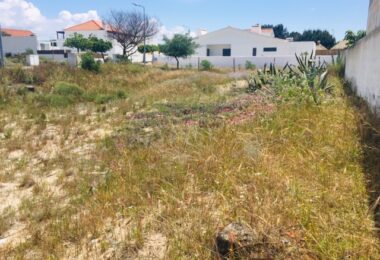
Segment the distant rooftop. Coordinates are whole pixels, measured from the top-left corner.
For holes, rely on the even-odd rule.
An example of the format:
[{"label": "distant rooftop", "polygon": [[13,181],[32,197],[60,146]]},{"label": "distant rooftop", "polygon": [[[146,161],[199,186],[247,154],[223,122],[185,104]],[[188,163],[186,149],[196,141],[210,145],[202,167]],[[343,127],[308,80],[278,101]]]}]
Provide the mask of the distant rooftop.
[{"label": "distant rooftop", "polygon": [[334,50],[343,50],[347,48],[348,46],[348,42],[347,40],[343,40],[339,42],[331,49]]},{"label": "distant rooftop", "polygon": [[14,37],[23,37],[34,36],[33,32],[32,32],[28,30],[11,29],[7,28],[2,28],[1,31],[7,35]]},{"label": "distant rooftop", "polygon": [[66,31],[91,31],[104,30],[103,24],[101,21],[91,20],[80,24],[69,27],[63,30]]}]

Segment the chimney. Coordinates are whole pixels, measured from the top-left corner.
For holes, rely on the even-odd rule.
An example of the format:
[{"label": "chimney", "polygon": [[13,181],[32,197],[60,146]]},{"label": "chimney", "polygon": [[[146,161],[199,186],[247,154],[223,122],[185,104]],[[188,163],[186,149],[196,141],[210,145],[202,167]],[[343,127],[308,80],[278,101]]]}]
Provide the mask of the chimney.
[{"label": "chimney", "polygon": [[198,37],[201,36],[205,35],[209,32],[208,31],[207,29],[198,29],[197,31],[197,35]]},{"label": "chimney", "polygon": [[260,24],[255,24],[257,25],[254,25],[251,27],[251,31],[252,33],[256,33],[261,34],[262,32],[262,28]]}]

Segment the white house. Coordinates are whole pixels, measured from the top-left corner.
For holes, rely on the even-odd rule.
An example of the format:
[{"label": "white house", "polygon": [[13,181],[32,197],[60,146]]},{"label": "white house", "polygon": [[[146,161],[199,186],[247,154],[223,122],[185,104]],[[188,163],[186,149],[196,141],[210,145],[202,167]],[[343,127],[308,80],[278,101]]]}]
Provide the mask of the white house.
[{"label": "white house", "polygon": [[[91,35],[104,40],[111,41],[114,47],[107,53],[110,55],[122,54],[122,49],[120,45],[111,36],[112,31],[106,26],[105,27],[101,21],[90,20],[90,21],[69,27],[63,30],[57,32],[57,39],[51,42],[52,49],[68,49],[70,48],[64,47],[64,43],[67,38],[74,36],[74,34],[80,34],[87,38]],[[77,50],[72,49],[72,52],[75,52]]]},{"label": "white house", "polygon": [[[64,45],[65,40],[70,37],[74,36],[74,34],[80,34],[87,38],[92,35],[100,39],[106,40],[112,42],[113,48],[106,53],[112,57],[115,55],[123,55],[123,50],[120,44],[116,40],[112,38],[112,33],[114,33],[109,27],[104,25],[101,21],[91,20],[86,22],[66,28],[62,31],[57,31],[57,40],[51,40],[50,44],[42,43],[40,45],[40,50],[64,50],[72,52],[76,52],[77,50],[66,47]],[[136,52],[131,58],[136,62],[142,62],[142,55]]]},{"label": "white house", "polygon": [[1,30],[2,36],[2,40],[3,50],[4,54],[9,55],[14,55],[24,53],[28,50],[32,50],[35,55],[37,51],[38,44],[36,35],[32,32],[27,30],[9,29],[3,28]]},{"label": "white house", "polygon": [[[264,64],[275,63],[280,66],[287,64],[296,64],[295,54],[299,55],[305,53],[315,53],[316,49],[316,42],[296,42],[280,39],[274,37],[273,29],[263,29],[258,24],[250,29],[244,30],[231,27],[227,27],[216,31],[198,36],[194,40],[199,46],[196,50],[196,54],[181,61],[182,66],[197,66],[201,60],[208,60],[214,65],[218,67],[244,67],[246,62],[249,61],[261,68]],[[173,58],[165,57],[160,57],[159,61],[165,63],[174,64]]]},{"label": "white house", "polygon": [[196,56],[210,57],[211,56],[238,57],[277,57],[292,56],[306,52],[310,53],[316,49],[316,44],[313,42],[292,42],[287,40],[279,39],[267,34],[259,33],[254,28],[251,30],[243,30],[231,27],[226,27],[226,28],[210,33],[198,37],[194,40],[199,46],[196,52]]}]

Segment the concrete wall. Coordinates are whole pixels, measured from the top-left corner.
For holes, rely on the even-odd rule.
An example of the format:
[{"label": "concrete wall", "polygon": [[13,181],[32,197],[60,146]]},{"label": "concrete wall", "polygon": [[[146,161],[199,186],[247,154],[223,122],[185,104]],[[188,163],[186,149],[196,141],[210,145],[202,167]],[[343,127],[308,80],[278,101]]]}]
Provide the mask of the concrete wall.
[{"label": "concrete wall", "polygon": [[[295,56],[271,57],[232,57],[210,56],[204,56],[200,57],[190,57],[186,59],[180,59],[180,67],[183,68],[191,66],[191,67],[196,68],[198,67],[198,62],[201,62],[203,60],[207,60],[211,62],[214,67],[221,68],[233,68],[240,69],[238,68],[244,69],[247,61],[249,61],[257,66],[257,68],[263,68],[265,64],[269,65],[270,63],[274,63],[278,66],[281,67],[285,66],[287,63],[292,64],[297,64]],[[157,62],[162,64],[166,64],[174,66],[176,65],[176,60],[173,58],[164,56],[160,56],[157,58]]]},{"label": "concrete wall", "polygon": [[[290,56],[272,57],[232,57],[210,56],[206,56],[198,57],[194,56],[186,59],[180,59],[180,67],[183,68],[191,66],[193,68],[198,68],[198,63],[203,60],[207,60],[211,62],[214,67],[221,68],[227,68],[244,69],[247,61],[251,62],[253,64],[258,68],[262,68],[266,65],[273,63],[279,67],[283,67],[287,64],[292,65],[298,65],[295,55]],[[157,55],[157,63],[170,65],[175,66],[177,61],[173,58],[162,55]],[[325,62],[329,64],[332,62],[332,56],[316,56],[316,60],[321,63]]]},{"label": "concrete wall", "polygon": [[346,51],[346,79],[350,81],[354,89],[360,97],[364,98],[376,113],[380,113],[380,27],[371,32],[367,37],[363,39],[353,48]]},{"label": "concrete wall", "polygon": [[353,90],[361,97],[366,100],[369,105],[375,113],[380,113],[380,36],[380,0],[370,0],[368,23],[367,30],[368,28],[367,36],[361,40],[352,48],[348,49],[345,53],[346,64],[345,75],[346,79],[352,83]]},{"label": "concrete wall", "polygon": [[378,27],[380,27],[380,0],[371,0],[370,2],[369,11],[368,24],[367,29],[367,33],[370,33]]},{"label": "concrete wall", "polygon": [[16,54],[24,53],[27,49],[32,49],[35,55],[37,53],[37,49],[38,45],[37,38],[36,36],[20,37],[18,37],[2,36],[4,52],[5,54],[10,53],[13,55]]},{"label": "concrete wall", "polygon": [[67,62],[67,58],[63,55],[65,54],[39,54],[39,57],[43,59],[46,59],[50,61],[59,62]]}]

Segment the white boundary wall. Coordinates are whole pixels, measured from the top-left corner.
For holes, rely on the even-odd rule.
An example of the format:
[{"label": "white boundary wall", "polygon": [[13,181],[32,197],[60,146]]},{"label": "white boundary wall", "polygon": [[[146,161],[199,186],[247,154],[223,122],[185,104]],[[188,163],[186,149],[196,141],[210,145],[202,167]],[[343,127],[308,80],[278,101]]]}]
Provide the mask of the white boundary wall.
[{"label": "white boundary wall", "polygon": [[[260,68],[264,67],[265,64],[269,65],[270,63],[274,63],[279,66],[285,66],[287,63],[292,64],[296,64],[296,60],[295,56],[289,57],[233,57],[211,56],[205,57],[190,57],[186,59],[180,59],[180,67],[183,68],[191,66],[195,68],[198,68],[198,63],[204,60],[207,60],[212,63],[213,66],[219,68],[240,68],[238,67],[245,68],[246,61],[249,61],[257,67]],[[164,64],[173,65],[173,66],[177,64],[174,58],[163,56],[157,57],[157,62]]]},{"label": "white boundary wall", "polygon": [[354,90],[358,95],[366,100],[375,113],[380,113],[380,26],[377,29],[371,32],[368,36],[357,43],[355,47],[346,51],[346,69],[345,73],[346,79],[351,82]]},{"label": "white boundary wall", "polygon": [[[228,57],[218,56],[196,57],[190,57],[186,59],[180,59],[180,68],[190,67],[197,68],[199,63],[204,60],[207,60],[212,63],[213,66],[219,68],[240,68],[244,69],[247,61],[251,62],[253,64],[258,68],[263,68],[266,64],[275,63],[279,67],[283,67],[287,64],[292,65],[298,65],[295,55],[292,56],[266,57]],[[176,59],[169,57],[160,55],[157,59],[157,62],[163,64],[167,64],[172,66],[176,66]],[[332,56],[316,56],[317,61],[332,63]]]}]

